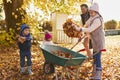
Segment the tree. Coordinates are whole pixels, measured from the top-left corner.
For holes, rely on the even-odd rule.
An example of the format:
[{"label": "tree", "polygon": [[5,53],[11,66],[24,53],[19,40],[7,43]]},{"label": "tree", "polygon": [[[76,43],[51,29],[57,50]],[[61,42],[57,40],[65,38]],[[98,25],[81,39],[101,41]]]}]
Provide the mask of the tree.
[{"label": "tree", "polygon": [[40,9],[45,12],[46,15],[50,16],[52,12],[53,13],[56,12],[70,14],[78,14],[79,12],[79,10],[80,6],[79,6],[82,2],[86,2],[88,0],[34,0],[34,2],[35,6],[39,8]]},{"label": "tree", "polygon": [[15,29],[15,31],[17,31],[17,27],[18,27],[17,23],[21,23],[22,21],[22,16],[25,14],[21,14],[20,10],[21,11],[22,10],[21,7],[23,3],[23,0],[3,0],[4,9],[5,13],[5,18],[7,29],[8,32],[10,28]]},{"label": "tree", "polygon": [[52,31],[52,22],[50,21],[44,21],[42,25],[41,23],[42,30],[45,31],[45,30]]},{"label": "tree", "polygon": [[115,20],[111,20],[107,22],[105,22],[105,29],[116,29],[117,25],[117,22]]}]

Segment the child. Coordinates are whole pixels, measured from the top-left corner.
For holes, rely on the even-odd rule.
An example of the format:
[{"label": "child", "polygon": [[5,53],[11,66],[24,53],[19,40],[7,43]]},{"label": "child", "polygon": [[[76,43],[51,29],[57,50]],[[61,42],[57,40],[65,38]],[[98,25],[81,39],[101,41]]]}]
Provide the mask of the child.
[{"label": "child", "polygon": [[75,28],[76,30],[84,32],[90,33],[91,41],[92,39],[93,54],[96,53],[97,53],[97,54],[93,56],[94,60],[94,65],[93,69],[94,71],[92,72],[95,72],[93,77],[91,78],[97,80],[101,80],[102,78],[101,79],[102,74],[102,70],[101,59],[101,50],[104,49],[105,43],[105,36],[104,29],[103,20],[100,14],[99,13],[99,7],[97,3],[93,3],[95,4],[92,4],[89,10],[90,10],[89,13],[90,13],[90,17],[86,23],[86,25],[89,27],[85,28],[78,28],[76,25]]},{"label": "child", "polygon": [[20,73],[22,74],[26,71],[24,70],[25,60],[25,56],[27,59],[27,67],[28,65],[27,69],[28,67],[28,72],[30,75],[34,73],[31,71],[31,62],[32,64],[31,59],[31,50],[30,52],[31,46],[31,42],[32,38],[30,34],[30,29],[28,25],[24,24],[22,26],[21,24],[20,32],[20,36],[18,38],[18,46],[20,50],[20,65],[21,69],[20,67]]},{"label": "child", "polygon": [[42,44],[42,46],[45,45],[54,45],[53,41],[52,40],[52,35],[48,32],[50,31],[45,31],[45,35],[44,40]]}]

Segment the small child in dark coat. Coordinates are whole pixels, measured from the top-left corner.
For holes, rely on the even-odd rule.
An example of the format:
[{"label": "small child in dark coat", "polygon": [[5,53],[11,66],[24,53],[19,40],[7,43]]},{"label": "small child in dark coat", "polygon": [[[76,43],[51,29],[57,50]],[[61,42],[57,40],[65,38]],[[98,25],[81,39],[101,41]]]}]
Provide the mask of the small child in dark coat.
[{"label": "small child in dark coat", "polygon": [[32,65],[31,58],[31,49],[30,51],[31,47],[31,42],[32,38],[30,34],[30,29],[28,25],[24,24],[22,26],[21,24],[20,33],[20,34],[18,38],[18,46],[20,50],[20,65],[21,69],[20,67],[20,73],[24,73],[25,72],[24,68],[25,64],[25,56],[27,59],[27,67],[28,65],[27,69],[28,67],[28,72],[30,75],[34,73],[31,71],[31,63]]}]

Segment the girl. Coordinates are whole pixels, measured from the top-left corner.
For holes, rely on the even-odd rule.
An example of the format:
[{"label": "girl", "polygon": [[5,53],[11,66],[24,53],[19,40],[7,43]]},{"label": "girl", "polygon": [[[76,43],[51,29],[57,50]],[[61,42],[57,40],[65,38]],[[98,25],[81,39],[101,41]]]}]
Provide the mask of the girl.
[{"label": "girl", "polygon": [[93,54],[97,52],[97,54],[93,56],[94,60],[94,64],[93,69],[95,73],[93,74],[96,74],[92,77],[90,78],[97,80],[101,80],[102,71],[101,60],[101,52],[100,52],[103,48],[104,50],[105,42],[105,36],[103,24],[103,20],[100,14],[99,13],[99,7],[97,3],[93,3],[90,8],[89,10],[90,16],[90,17],[86,23],[87,28],[82,28],[75,26],[75,28],[76,30],[89,33],[92,41],[93,53]]},{"label": "girl", "polygon": [[42,46],[47,45],[54,45],[54,44],[52,40],[52,35],[48,32],[50,31],[45,31],[45,35],[44,40],[42,44]]}]

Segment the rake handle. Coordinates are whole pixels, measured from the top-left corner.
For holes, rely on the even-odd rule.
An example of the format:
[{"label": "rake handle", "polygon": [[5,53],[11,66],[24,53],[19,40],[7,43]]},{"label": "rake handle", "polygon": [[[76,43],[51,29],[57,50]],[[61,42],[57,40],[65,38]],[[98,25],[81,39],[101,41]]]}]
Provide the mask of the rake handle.
[{"label": "rake handle", "polygon": [[79,40],[73,47],[70,48],[73,49],[80,41],[85,37],[84,35],[81,39],[81,40]]}]

